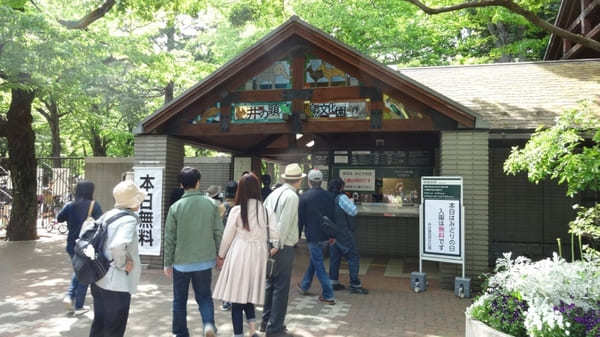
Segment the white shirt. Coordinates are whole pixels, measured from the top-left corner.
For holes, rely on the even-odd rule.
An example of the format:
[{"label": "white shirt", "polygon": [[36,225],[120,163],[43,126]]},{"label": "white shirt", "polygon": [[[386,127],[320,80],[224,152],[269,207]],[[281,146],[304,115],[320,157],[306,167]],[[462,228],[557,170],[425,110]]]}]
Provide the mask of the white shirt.
[{"label": "white shirt", "polygon": [[[276,214],[279,220],[278,222],[279,236],[279,248],[283,248],[283,246],[294,246],[298,241],[299,236],[298,221],[298,214],[299,198],[294,187],[287,183],[283,184],[283,185],[271,192],[264,202],[264,205]],[[276,203],[277,205],[277,209],[275,209]]]}]

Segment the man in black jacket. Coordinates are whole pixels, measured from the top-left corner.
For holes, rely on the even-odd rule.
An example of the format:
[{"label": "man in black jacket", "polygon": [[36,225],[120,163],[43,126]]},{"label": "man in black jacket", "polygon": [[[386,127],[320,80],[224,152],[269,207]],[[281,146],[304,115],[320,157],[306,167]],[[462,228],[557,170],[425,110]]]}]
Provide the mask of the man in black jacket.
[{"label": "man in black jacket", "polygon": [[308,181],[311,188],[302,194],[299,201],[299,228],[301,232],[304,229],[307,240],[310,256],[310,263],[302,281],[298,284],[298,288],[301,294],[306,295],[311,285],[313,277],[315,273],[321,284],[322,290],[322,294],[319,298],[320,301],[329,304],[335,304],[333,289],[328,275],[325,269],[323,259],[323,249],[327,244],[329,240],[329,236],[323,231],[322,222],[322,217],[326,215],[329,219],[333,219],[333,215],[334,203],[331,194],[321,188],[323,177],[322,172],[316,169],[312,169],[308,174]]}]

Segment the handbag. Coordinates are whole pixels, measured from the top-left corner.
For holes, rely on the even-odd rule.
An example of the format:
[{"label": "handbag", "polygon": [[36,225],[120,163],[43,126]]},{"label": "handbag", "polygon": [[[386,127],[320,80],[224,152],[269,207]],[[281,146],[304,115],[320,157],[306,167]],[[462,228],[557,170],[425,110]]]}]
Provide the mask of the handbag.
[{"label": "handbag", "polygon": [[328,217],[322,214],[321,219],[321,225],[323,230],[331,237],[336,237],[338,233],[337,226],[335,222]]}]

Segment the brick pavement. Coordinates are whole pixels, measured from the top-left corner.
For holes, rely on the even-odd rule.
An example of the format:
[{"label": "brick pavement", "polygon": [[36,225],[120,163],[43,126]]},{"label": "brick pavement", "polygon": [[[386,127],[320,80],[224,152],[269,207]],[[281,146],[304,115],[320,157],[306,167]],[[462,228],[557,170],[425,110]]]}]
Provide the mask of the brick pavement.
[{"label": "brick pavement", "polygon": [[[458,299],[452,292],[440,289],[434,274],[428,292],[416,294],[409,290],[409,280],[405,277],[384,277],[388,258],[374,257],[362,278],[363,283],[371,292],[367,295],[354,295],[346,291],[336,292],[337,302],[335,306],[324,305],[316,300],[321,286],[314,280],[310,296],[301,296],[292,288],[286,323],[294,335],[306,337],[411,336],[434,337],[464,337],[464,311],[471,300]],[[0,337],[23,336],[87,336],[93,315],[91,312],[80,317],[66,315],[61,300],[70,281],[71,269],[64,248],[64,236],[45,235],[42,239],[35,242],[0,243]],[[170,336],[172,287],[160,270],[144,270],[139,291],[132,300],[127,336]],[[202,323],[191,296],[188,308],[188,318],[191,334],[201,336]],[[232,330],[229,313],[215,310],[219,336],[232,336]],[[306,251],[299,247],[292,283],[298,283],[308,263]],[[339,279],[347,285],[347,274],[342,274]],[[87,305],[91,304],[91,296],[88,292]],[[413,264],[406,269],[414,268]]]}]

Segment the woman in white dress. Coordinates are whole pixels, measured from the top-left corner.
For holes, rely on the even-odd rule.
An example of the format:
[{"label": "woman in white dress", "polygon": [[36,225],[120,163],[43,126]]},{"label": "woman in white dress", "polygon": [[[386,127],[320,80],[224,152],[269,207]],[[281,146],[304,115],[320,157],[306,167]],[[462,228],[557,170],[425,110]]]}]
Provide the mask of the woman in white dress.
[{"label": "woman in white dress", "polygon": [[261,200],[260,184],[256,175],[250,173],[243,175],[240,179],[235,199],[235,205],[230,211],[217,258],[217,267],[222,268],[213,293],[213,298],[232,303],[232,320],[235,336],[243,336],[243,312],[245,312],[251,336],[256,337],[255,305],[264,305],[267,256],[277,254],[277,248],[270,249],[267,243],[267,226],[269,230],[269,234],[272,246],[278,246],[277,218],[275,214],[263,206]]}]

